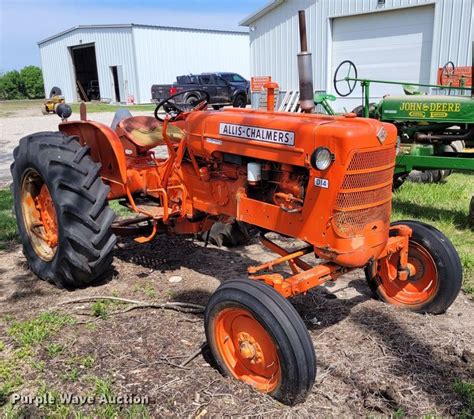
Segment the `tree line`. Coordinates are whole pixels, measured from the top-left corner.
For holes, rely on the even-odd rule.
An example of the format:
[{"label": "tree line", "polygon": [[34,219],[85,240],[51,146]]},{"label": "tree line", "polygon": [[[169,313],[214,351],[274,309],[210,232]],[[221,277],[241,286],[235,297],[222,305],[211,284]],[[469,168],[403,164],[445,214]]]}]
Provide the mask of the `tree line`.
[{"label": "tree line", "polygon": [[27,66],[20,70],[21,71],[14,70],[6,72],[0,75],[0,100],[31,99],[35,99],[44,98],[44,89],[42,71],[38,66]]}]

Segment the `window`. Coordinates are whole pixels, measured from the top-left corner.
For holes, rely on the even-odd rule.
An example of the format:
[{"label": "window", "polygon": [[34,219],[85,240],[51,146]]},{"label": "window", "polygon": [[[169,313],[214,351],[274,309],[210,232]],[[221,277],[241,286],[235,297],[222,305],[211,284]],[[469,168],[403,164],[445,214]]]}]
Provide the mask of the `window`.
[{"label": "window", "polygon": [[226,87],[228,85],[226,81],[221,77],[217,77],[217,85],[220,86]]},{"label": "window", "polygon": [[244,82],[246,81],[244,78],[237,74],[233,73],[229,74],[222,74],[222,78],[227,81],[230,82]]},{"label": "window", "polygon": [[206,84],[208,85],[212,84],[212,77],[209,75],[203,75],[205,76],[201,76],[201,80],[202,84]]}]

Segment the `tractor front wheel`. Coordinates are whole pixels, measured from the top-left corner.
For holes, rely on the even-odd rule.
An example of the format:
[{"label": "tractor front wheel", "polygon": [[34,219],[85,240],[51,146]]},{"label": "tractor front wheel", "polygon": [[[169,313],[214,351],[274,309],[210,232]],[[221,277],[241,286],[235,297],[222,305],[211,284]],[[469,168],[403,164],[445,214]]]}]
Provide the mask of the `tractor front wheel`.
[{"label": "tractor front wheel", "polygon": [[[412,229],[412,236],[409,241],[409,247],[408,262],[414,267],[416,272],[406,280],[388,278],[383,274],[384,270],[379,270],[375,277],[371,277],[370,269],[366,268],[366,276],[370,286],[380,299],[388,303],[417,312],[435,314],[444,313],[454,301],[460,290],[462,283],[462,266],[458,254],[449,239],[438,230],[431,226],[420,222],[412,221],[399,221],[391,225],[406,225]],[[394,254],[389,260],[389,264],[397,269],[398,263],[398,254]]]},{"label": "tractor front wheel", "polygon": [[101,277],[110,267],[112,260],[112,254],[116,239],[111,230],[111,224],[115,216],[114,212],[107,206],[107,197],[109,190],[100,177],[100,166],[89,157],[89,147],[81,147],[76,137],[69,137],[57,132],[45,132],[31,135],[21,139],[19,145],[14,151],[14,162],[11,167],[13,182],[14,207],[23,250],[31,270],[40,278],[62,287],[73,288],[87,285]]},{"label": "tractor front wheel", "polygon": [[205,310],[205,326],[207,340],[218,367],[223,374],[245,382],[262,392],[267,393],[286,404],[292,405],[303,401],[312,388],[316,373],[316,359],[312,342],[304,323],[292,305],[282,296],[272,288],[260,282],[246,279],[247,280],[230,280],[221,285],[211,297]]}]

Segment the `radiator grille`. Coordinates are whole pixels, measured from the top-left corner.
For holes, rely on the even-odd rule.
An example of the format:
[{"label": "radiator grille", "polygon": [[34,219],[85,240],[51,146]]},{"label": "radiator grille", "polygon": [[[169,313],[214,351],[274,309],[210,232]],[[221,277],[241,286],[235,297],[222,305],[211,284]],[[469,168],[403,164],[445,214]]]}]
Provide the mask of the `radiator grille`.
[{"label": "radiator grille", "polygon": [[[382,222],[384,226],[388,229],[390,221],[392,190],[392,183],[396,153],[395,147],[388,149],[355,153],[349,165],[343,181],[341,191],[337,194],[333,223],[335,230],[344,237],[361,236],[366,225]],[[368,170],[374,169],[366,173],[352,173],[362,170]],[[363,188],[367,189],[362,191],[358,190]]]},{"label": "radiator grille", "polygon": [[359,235],[363,232],[365,225],[372,222],[381,221],[388,227],[390,222],[391,202],[384,203],[385,204],[360,210],[352,211],[337,211],[334,218],[336,230],[343,235],[353,237]]},{"label": "radiator grille", "polygon": [[356,207],[364,206],[375,203],[379,203],[382,201],[386,201],[391,199],[392,193],[392,184],[388,185],[388,186],[378,189],[360,192],[344,193],[339,193],[337,197],[336,207],[342,209],[348,209]]},{"label": "radiator grille", "polygon": [[393,180],[393,168],[389,168],[384,170],[371,172],[369,173],[346,175],[343,182],[342,189],[353,189],[371,187],[380,184],[386,183]]},{"label": "radiator grille", "polygon": [[387,165],[391,163],[393,164],[396,156],[396,151],[395,147],[389,149],[385,149],[369,152],[356,153],[353,157],[348,169],[350,171],[369,169]]}]

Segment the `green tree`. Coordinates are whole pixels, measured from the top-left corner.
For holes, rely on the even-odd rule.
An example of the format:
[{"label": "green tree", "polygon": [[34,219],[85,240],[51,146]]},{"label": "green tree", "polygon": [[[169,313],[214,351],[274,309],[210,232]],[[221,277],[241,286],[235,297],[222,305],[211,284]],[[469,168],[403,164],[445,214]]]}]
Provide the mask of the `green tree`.
[{"label": "green tree", "polygon": [[43,98],[44,96],[44,87],[43,82],[42,71],[39,67],[33,66],[28,66],[23,68],[20,72],[21,81],[23,86],[25,96],[30,99]]},{"label": "green tree", "polygon": [[22,84],[22,80],[19,72],[15,70],[4,73],[0,78],[0,99],[7,100],[24,98],[24,89]]}]

